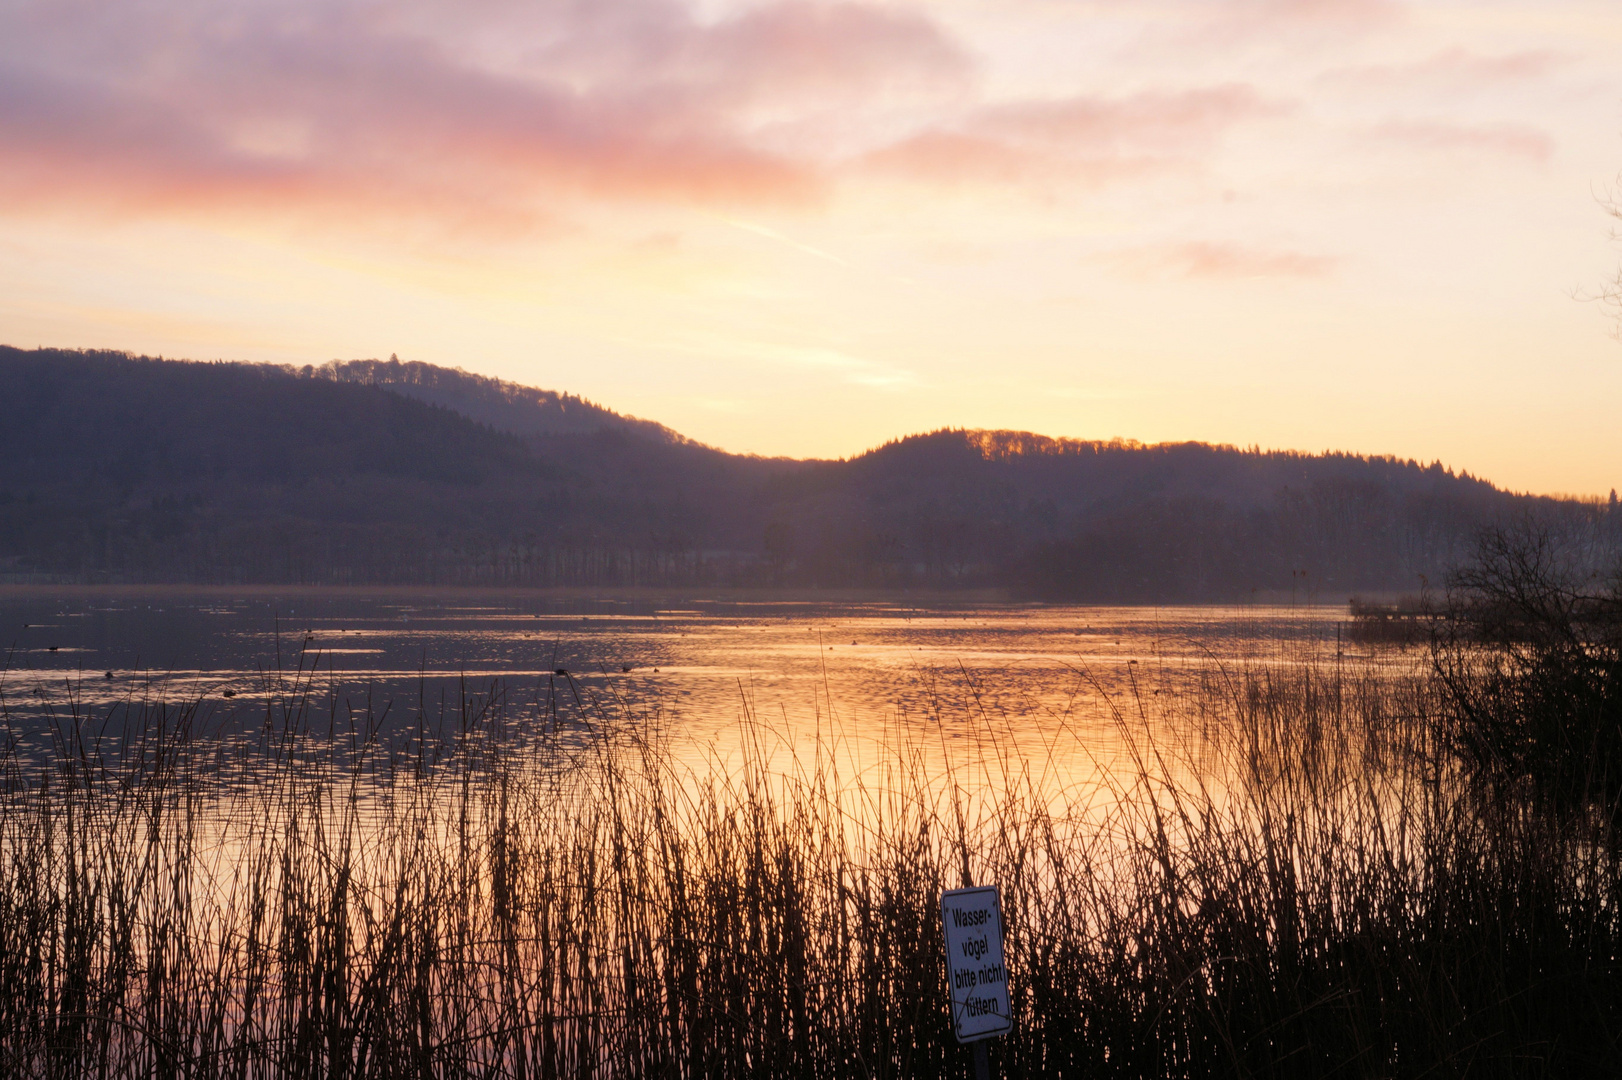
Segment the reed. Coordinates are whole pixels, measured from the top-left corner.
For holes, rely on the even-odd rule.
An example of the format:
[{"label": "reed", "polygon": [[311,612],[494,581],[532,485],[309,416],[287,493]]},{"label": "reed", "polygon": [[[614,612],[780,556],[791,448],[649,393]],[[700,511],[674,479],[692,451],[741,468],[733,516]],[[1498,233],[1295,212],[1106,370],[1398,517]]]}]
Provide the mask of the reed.
[{"label": "reed", "polygon": [[[966,1076],[970,1064],[948,1027],[937,896],[968,878],[1002,887],[1016,1031],[992,1047],[993,1068],[1003,1076],[1316,1077],[1596,1075],[1622,1065],[1622,872],[1609,809],[1559,814],[1460,775],[1435,680],[1306,663],[1214,674],[1180,692],[1124,695],[1105,704],[1129,763],[1072,786],[1046,786],[970,704],[940,721],[975,727],[986,753],[977,776],[930,767],[921,743],[901,744],[881,774],[842,774],[832,748],[780,768],[760,749],[727,768],[693,769],[672,753],[659,719],[587,698],[533,718],[488,695],[440,728],[417,716],[389,739],[371,709],[344,716],[300,690],[273,696],[258,736],[230,741],[207,733],[200,703],[132,700],[117,717],[89,717],[64,700],[45,760],[7,741],[0,823],[0,1073],[49,1077]],[[763,745],[772,732],[752,718],[744,745]]]}]

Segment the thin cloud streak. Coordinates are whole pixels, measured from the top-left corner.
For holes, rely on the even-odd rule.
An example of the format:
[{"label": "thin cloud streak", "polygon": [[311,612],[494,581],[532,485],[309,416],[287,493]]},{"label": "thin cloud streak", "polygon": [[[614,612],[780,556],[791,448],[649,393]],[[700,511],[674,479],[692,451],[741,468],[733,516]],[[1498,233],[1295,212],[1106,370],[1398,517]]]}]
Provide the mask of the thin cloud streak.
[{"label": "thin cloud streak", "polygon": [[1442,152],[1462,152],[1473,155],[1486,154],[1543,162],[1551,158],[1555,149],[1554,139],[1549,133],[1532,126],[1512,123],[1464,124],[1430,120],[1392,120],[1378,126],[1369,133],[1377,140],[1413,148]]},{"label": "thin cloud streak", "polygon": [[885,391],[897,391],[921,385],[922,381],[917,373],[891,364],[854,355],[840,348],[826,345],[739,338],[714,338],[708,339],[671,340],[659,343],[660,348],[690,356],[721,359],[730,363],[750,365],[764,363],[821,374],[831,381]]},{"label": "thin cloud streak", "polygon": [[798,242],[768,227],[744,221],[729,219],[727,223],[741,230],[770,239],[793,249],[820,259],[843,266],[851,266],[848,261],[833,254],[813,246]]},{"label": "thin cloud streak", "polygon": [[1205,0],[1183,0],[1168,5],[1177,13],[1157,36],[1161,45],[1177,52],[1220,46],[1231,49],[1297,49],[1304,45],[1319,47],[1388,31],[1407,20],[1409,5],[1398,0],[1226,0],[1214,4]]},{"label": "thin cloud streak", "polygon": [[1521,84],[1546,78],[1570,65],[1574,58],[1569,54],[1547,49],[1526,50],[1486,55],[1457,47],[1451,47],[1434,53],[1420,60],[1398,64],[1371,64],[1335,69],[1325,73],[1321,81],[1327,84],[1348,84],[1360,87],[1406,91],[1476,89]]},{"label": "thin cloud streak", "polygon": [[1101,256],[1100,260],[1134,276],[1148,278],[1166,277],[1213,281],[1267,278],[1282,279],[1316,279],[1329,275],[1340,260],[1334,257],[1289,250],[1257,247],[1229,241],[1192,241],[1180,243],[1140,247]]},{"label": "thin cloud streak", "polygon": [[1228,131],[1242,121],[1286,113],[1290,105],[1264,99],[1254,88],[1239,83],[1173,93],[1149,92],[1127,97],[1078,96],[1056,100],[1016,102],[985,107],[966,115],[955,127],[929,129],[867,155],[863,163],[869,168],[922,180],[982,180],[999,184],[1063,176],[1075,183],[1094,186],[1186,164],[1216,143]]}]

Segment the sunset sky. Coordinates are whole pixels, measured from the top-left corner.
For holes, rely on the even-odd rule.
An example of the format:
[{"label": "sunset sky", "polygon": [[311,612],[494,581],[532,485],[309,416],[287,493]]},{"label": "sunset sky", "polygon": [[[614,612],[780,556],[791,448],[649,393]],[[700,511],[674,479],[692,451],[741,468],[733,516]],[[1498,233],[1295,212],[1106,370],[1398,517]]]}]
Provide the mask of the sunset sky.
[{"label": "sunset sky", "polygon": [[396,0],[0,0],[0,342],[303,364],[392,354],[579,394],[731,451],[847,456],[896,436],[946,426],[1021,428],[1058,436],[1184,440],[1433,458],[1517,490],[1602,494],[1622,484],[1622,345],[1596,293],[1622,260],[1601,203],[1622,168],[1622,7],[1614,0],[951,0],[837,3],[650,0]]}]

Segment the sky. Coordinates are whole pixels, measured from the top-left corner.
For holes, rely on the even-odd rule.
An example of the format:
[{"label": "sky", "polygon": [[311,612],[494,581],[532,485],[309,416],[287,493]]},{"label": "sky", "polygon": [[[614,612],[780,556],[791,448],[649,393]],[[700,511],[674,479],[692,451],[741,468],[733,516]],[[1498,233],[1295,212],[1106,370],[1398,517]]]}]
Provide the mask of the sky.
[{"label": "sky", "polygon": [[1613,311],[1595,301],[1622,261],[1604,206],[1622,170],[1622,11],[1613,0],[526,0],[0,0],[0,343],[299,364],[395,355],[578,394],[733,452],[834,458],[941,426],[1024,429],[1055,436],[1349,451],[1437,461],[1519,491],[1600,495],[1622,485],[1622,352]]}]

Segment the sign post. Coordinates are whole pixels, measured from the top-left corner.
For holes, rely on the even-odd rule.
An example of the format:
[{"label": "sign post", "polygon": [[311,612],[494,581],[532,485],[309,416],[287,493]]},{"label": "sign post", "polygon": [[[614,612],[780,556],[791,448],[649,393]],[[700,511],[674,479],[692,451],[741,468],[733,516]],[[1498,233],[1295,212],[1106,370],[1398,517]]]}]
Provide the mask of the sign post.
[{"label": "sign post", "polygon": [[959,1043],[974,1042],[977,1080],[989,1080],[989,1063],[985,1040],[1011,1031],[1011,1010],[1003,948],[1000,898],[995,886],[953,890],[943,893],[941,903],[954,1031]]}]

